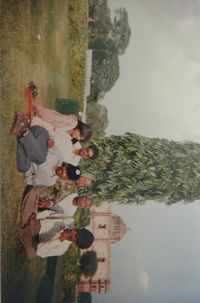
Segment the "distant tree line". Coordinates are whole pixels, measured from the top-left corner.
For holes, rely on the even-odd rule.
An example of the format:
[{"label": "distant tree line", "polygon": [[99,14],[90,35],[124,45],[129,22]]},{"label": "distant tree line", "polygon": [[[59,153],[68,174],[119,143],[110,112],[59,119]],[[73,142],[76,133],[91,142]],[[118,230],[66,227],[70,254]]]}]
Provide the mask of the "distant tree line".
[{"label": "distant tree line", "polygon": [[111,14],[107,0],[98,0],[100,1],[90,0],[89,3],[89,17],[91,21],[89,27],[89,48],[93,49],[93,61],[91,85],[91,93],[88,99],[89,102],[96,102],[105,96],[105,93],[111,89],[119,77],[120,73],[119,60],[119,56],[123,55],[129,43],[131,32],[128,20],[128,13],[123,7],[115,10],[113,21],[111,18]]}]

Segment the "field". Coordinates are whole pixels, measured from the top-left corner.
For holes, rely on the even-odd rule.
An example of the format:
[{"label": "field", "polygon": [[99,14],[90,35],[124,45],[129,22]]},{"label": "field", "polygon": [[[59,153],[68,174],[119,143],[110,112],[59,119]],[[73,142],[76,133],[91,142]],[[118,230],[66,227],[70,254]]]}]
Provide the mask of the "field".
[{"label": "field", "polygon": [[24,185],[23,176],[17,172],[15,163],[16,149],[16,138],[10,135],[10,126],[12,122],[14,110],[24,110],[24,89],[30,80],[34,80],[39,87],[39,94],[38,101],[53,109],[55,99],[59,97],[79,99],[82,107],[83,88],[85,68],[85,55],[87,47],[87,28],[88,6],[87,0],[31,0],[19,1],[3,0],[1,6],[1,39],[2,43],[1,52],[1,128],[1,214],[2,236],[2,303],[34,302],[37,290],[45,270],[46,260],[37,258],[32,261],[24,261],[18,237],[18,228],[20,217],[20,203]]}]

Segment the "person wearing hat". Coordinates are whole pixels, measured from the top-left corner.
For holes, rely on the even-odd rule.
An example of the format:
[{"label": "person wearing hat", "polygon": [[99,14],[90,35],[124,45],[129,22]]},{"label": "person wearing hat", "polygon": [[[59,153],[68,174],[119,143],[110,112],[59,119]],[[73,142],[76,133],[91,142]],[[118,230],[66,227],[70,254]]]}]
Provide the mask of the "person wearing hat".
[{"label": "person wearing hat", "polygon": [[45,242],[41,242],[37,245],[36,250],[36,255],[37,255],[43,258],[47,257],[63,255],[68,249],[71,243],[75,243],[79,248],[84,249],[89,248],[92,244],[94,240],[94,236],[90,231],[85,228],[81,229],[70,229],[66,228],[68,229],[64,229],[59,233],[58,233],[49,240]]},{"label": "person wearing hat", "polygon": [[54,153],[50,150],[48,153],[45,163],[41,164],[42,165],[37,165],[34,163],[31,164],[31,167],[27,173],[25,173],[25,185],[40,186],[50,186],[55,184],[58,179],[65,180],[63,181],[72,180],[76,180],[81,176],[81,172],[79,167],[63,162],[60,161]]},{"label": "person wearing hat", "polygon": [[61,201],[66,198],[73,193],[77,193],[77,187],[91,186],[95,181],[94,176],[88,173],[83,173],[77,180],[73,181],[68,180],[66,181],[62,180],[59,178],[54,185],[50,186],[34,186],[26,193],[24,195],[21,206],[21,228],[23,228],[29,224],[30,224],[31,220],[35,220],[38,208],[50,208]]},{"label": "person wearing hat", "polygon": [[[83,173],[75,180],[68,180],[64,181],[62,178],[58,179],[54,185],[50,186],[37,186],[32,189],[39,194],[40,207],[48,207],[46,204],[48,205],[49,202],[51,202],[51,207],[65,198],[69,195],[73,193],[76,193],[78,188],[80,187],[91,186],[95,183],[96,179],[95,178],[92,174],[88,173]],[[43,202],[43,206],[42,205]]]}]

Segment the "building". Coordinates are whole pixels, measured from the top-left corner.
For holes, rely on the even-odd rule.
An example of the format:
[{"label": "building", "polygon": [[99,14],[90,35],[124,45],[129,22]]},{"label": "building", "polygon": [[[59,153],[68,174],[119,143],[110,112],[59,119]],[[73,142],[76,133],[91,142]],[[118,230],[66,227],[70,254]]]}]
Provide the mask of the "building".
[{"label": "building", "polygon": [[123,237],[127,230],[126,226],[122,219],[118,216],[112,213],[110,204],[105,203],[99,207],[92,206],[91,211],[91,218],[90,225],[86,227],[94,234],[95,239],[90,250],[95,250],[97,254],[98,268],[95,274],[92,278],[87,278],[82,274],[78,288],[79,292],[90,292],[105,293],[109,292],[111,286],[111,282],[110,278],[111,274],[111,244],[112,244],[118,241]]}]

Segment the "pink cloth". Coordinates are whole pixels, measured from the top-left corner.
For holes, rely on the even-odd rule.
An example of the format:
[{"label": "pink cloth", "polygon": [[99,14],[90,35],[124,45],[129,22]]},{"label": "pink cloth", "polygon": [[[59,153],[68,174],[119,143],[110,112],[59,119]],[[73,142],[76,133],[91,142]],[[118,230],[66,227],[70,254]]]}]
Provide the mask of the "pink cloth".
[{"label": "pink cloth", "polygon": [[78,123],[78,118],[74,115],[65,115],[61,114],[54,110],[48,109],[47,109],[41,105],[37,104],[39,103],[34,102],[33,108],[37,116],[41,118],[52,125],[55,128],[64,128],[67,130],[65,131],[70,130],[76,127]]},{"label": "pink cloth", "polygon": [[34,245],[33,241],[33,237],[39,234],[40,228],[41,228],[40,221],[41,220],[37,220],[29,222],[28,221],[32,213],[38,214],[37,213],[37,203],[39,199],[39,195],[33,187],[26,195],[23,200],[22,202],[21,209],[21,222],[19,231],[21,244],[23,245],[25,252],[25,257],[29,259],[33,259],[36,255],[37,245]]}]

